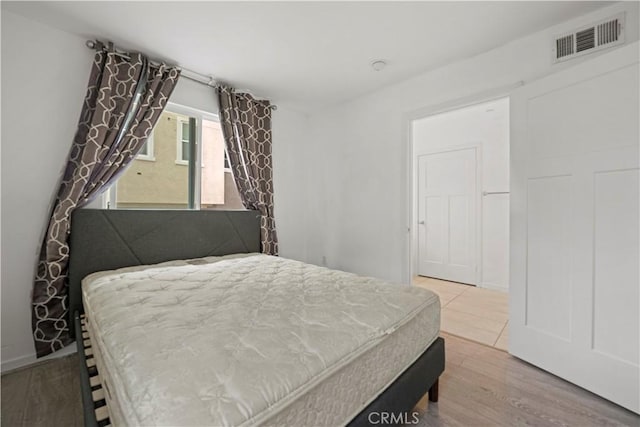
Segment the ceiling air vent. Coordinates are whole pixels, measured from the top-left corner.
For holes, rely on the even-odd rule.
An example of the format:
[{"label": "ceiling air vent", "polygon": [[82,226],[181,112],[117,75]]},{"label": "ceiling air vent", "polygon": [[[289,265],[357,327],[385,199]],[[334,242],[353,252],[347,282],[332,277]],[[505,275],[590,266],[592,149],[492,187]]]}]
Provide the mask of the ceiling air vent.
[{"label": "ceiling air vent", "polygon": [[624,42],[624,13],[616,16],[576,30],[570,33],[566,33],[555,38],[553,50],[553,56],[554,62],[559,62],[620,44]]}]

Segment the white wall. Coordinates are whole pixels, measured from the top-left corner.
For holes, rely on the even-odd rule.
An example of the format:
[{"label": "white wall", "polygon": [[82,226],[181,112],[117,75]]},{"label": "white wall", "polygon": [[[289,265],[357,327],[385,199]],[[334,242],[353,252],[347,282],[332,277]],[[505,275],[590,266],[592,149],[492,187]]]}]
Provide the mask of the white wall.
[{"label": "white wall", "polygon": [[[477,146],[481,154],[478,160],[481,173],[481,180],[478,184],[478,192],[509,192],[509,100],[504,98],[498,100],[416,120],[412,124],[414,183],[417,170],[416,160],[419,155],[463,147]],[[482,220],[477,236],[481,241],[481,252],[478,259],[481,273],[479,286],[504,290],[508,290],[509,262],[509,198],[508,194],[482,196],[480,210]],[[414,272],[416,272],[416,234],[414,229],[413,238]],[[417,184],[414,188],[414,192],[418,192]],[[414,194],[414,210],[416,209]]]},{"label": "white wall", "polygon": [[320,264],[323,256],[327,257],[330,266],[396,281],[409,283],[410,201],[407,185],[410,179],[408,168],[409,122],[421,111],[431,110],[437,106],[477,94],[498,93],[494,90],[523,80],[528,81],[574,65],[598,54],[589,55],[557,65],[551,63],[551,39],[560,32],[604,18],[623,10],[627,11],[626,37],[629,42],[638,40],[638,2],[617,3],[593,13],[521,39],[477,56],[431,71],[312,116],[310,127],[314,141],[309,149],[308,191],[315,199],[308,206],[308,228],[314,231],[308,235],[307,248],[308,261]]},{"label": "white wall", "polygon": [[34,359],[34,349],[31,337],[30,295],[37,254],[49,206],[73,138],[86,88],[93,53],[84,47],[82,39],[3,11],[2,16],[2,203],[2,308],[2,348],[1,353],[3,370],[27,363]]},{"label": "white wall", "polygon": [[308,195],[306,189],[306,176],[300,172],[301,163],[308,137],[307,133],[308,119],[304,114],[278,106],[277,110],[272,113],[272,132],[273,144],[272,149],[275,216],[279,242],[279,255],[288,258],[304,261],[306,257],[305,237],[306,229],[306,202]]},{"label": "white wall", "polygon": [[170,98],[170,102],[181,105],[197,109],[206,112],[217,114],[218,110],[218,106],[214,90],[213,88],[209,88],[197,82],[184,78],[180,78]]},{"label": "white wall", "polygon": [[[2,212],[1,331],[2,343],[1,358],[3,371],[33,362],[35,358],[31,336],[30,297],[37,254],[51,199],[55,190],[75,132],[94,52],[85,47],[85,39],[2,10],[2,152],[1,169]],[[304,231],[304,214],[305,174],[299,175],[299,158],[305,142],[306,117],[280,105],[273,118],[273,152],[276,219],[279,231],[281,255],[301,260],[305,258]],[[213,89],[187,80],[181,80],[170,101],[208,111],[218,111]],[[75,350],[70,345],[68,352]]]}]

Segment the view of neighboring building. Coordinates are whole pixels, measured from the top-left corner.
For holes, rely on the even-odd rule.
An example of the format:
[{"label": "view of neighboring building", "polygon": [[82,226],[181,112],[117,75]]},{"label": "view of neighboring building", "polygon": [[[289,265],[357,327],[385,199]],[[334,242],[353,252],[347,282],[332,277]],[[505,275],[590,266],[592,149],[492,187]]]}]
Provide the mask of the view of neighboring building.
[{"label": "view of neighboring building", "polygon": [[[116,203],[118,208],[184,209],[188,207],[189,133],[189,116],[164,110],[152,134],[132,163],[116,184]],[[201,208],[210,209],[244,209],[236,187],[231,171],[225,163],[224,142],[219,122],[209,120],[202,120],[202,150],[200,198]]]}]

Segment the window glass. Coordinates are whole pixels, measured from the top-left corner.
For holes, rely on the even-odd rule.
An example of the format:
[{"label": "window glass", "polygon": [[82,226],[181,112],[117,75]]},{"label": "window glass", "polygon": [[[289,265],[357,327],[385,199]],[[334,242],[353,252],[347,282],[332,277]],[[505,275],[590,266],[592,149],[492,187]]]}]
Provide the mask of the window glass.
[{"label": "window glass", "polygon": [[145,141],[138,154],[138,155],[143,156],[148,156],[149,154],[149,150],[148,143],[149,142]]},{"label": "window glass", "polygon": [[181,133],[180,135],[181,143],[181,153],[180,160],[187,161],[188,163],[189,157],[189,122],[187,117],[187,121],[181,121],[181,125],[180,129]]},{"label": "window glass", "polygon": [[176,162],[178,127],[184,117],[169,111],[164,111],[159,119],[153,131],[154,151],[155,161],[151,162],[134,159],[125,172],[119,179],[115,185],[115,208],[136,208],[140,209],[149,208],[184,209],[188,208],[188,163],[180,163]]},{"label": "window glass", "polygon": [[[174,110],[169,105],[161,115],[149,139],[121,177],[109,190],[107,195],[110,208],[139,209],[187,209],[191,208],[212,209],[244,209],[226,157],[225,146],[219,122],[215,116],[194,111],[181,107]],[[189,118],[196,119],[196,141],[189,141]],[[195,142],[197,150],[196,159],[189,159],[189,145]],[[190,168],[194,174],[194,185],[189,188],[189,178]],[[190,192],[193,194],[194,206],[189,206]],[[190,163],[194,164],[193,168],[189,167]]]}]

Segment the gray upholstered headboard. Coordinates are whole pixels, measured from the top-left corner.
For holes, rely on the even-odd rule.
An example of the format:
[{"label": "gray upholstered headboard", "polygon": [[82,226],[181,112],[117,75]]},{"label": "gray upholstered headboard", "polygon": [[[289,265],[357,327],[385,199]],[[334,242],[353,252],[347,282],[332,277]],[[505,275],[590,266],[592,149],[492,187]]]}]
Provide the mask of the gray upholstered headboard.
[{"label": "gray upholstered headboard", "polygon": [[260,252],[260,217],[257,211],[237,211],[135,210],[107,210],[79,209],[72,214],[70,242],[69,285],[69,310],[72,324],[75,311],[83,312],[81,290],[81,280],[90,273],[130,266],[150,264],[173,260],[241,253]]}]

